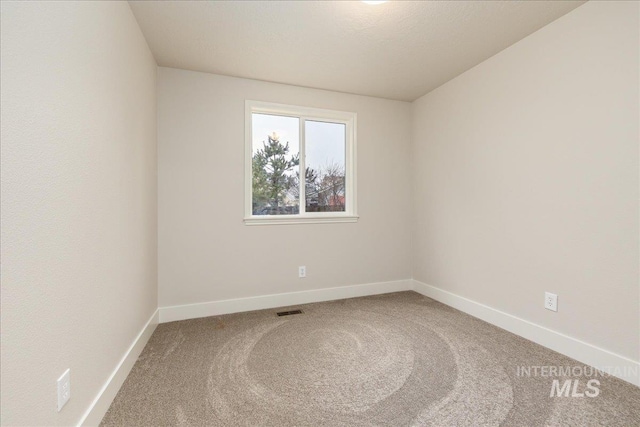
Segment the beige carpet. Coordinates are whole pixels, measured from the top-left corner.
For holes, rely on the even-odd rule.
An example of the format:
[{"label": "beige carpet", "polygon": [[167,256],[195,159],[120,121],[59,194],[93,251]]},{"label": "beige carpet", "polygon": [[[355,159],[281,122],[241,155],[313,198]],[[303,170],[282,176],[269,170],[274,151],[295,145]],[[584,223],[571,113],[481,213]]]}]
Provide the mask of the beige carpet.
[{"label": "beige carpet", "polygon": [[[400,293],[298,306],[305,313],[279,318],[274,313],[285,309],[267,310],[161,324],[157,328],[103,420],[102,425],[151,426],[171,425],[188,426],[382,426],[589,425],[640,426],[640,389],[616,378],[602,376],[575,361],[413,292]],[[563,386],[565,379],[578,380],[575,394],[599,392],[596,397],[550,397],[553,380]],[[535,368],[530,368],[530,376],[523,376],[519,369],[523,367],[570,367],[578,376],[564,377],[535,374]],[[600,384],[587,388],[588,379],[597,379]]]}]

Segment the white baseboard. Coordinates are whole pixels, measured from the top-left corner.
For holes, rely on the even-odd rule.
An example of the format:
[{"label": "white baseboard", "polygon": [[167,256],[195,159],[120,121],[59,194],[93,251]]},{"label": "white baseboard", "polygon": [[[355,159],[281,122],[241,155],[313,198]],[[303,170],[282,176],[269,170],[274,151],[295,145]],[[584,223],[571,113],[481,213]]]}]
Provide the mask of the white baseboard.
[{"label": "white baseboard", "polygon": [[635,385],[640,387],[640,362],[622,356],[523,319],[444,290],[418,281],[413,280],[412,290],[494,325],[581,362],[616,376]]},{"label": "white baseboard", "polygon": [[147,343],[153,332],[158,324],[159,312],[157,309],[144,326],[114,370],[98,394],[80,420],[77,426],[98,426],[107,411],[120,388],[130,372],[138,357]]},{"label": "white baseboard", "polygon": [[280,307],[317,302],[334,300],[412,290],[412,279],[365,284],[320,289],[233,299],[183,305],[159,307],[160,314],[159,319],[160,323],[225,314]]}]

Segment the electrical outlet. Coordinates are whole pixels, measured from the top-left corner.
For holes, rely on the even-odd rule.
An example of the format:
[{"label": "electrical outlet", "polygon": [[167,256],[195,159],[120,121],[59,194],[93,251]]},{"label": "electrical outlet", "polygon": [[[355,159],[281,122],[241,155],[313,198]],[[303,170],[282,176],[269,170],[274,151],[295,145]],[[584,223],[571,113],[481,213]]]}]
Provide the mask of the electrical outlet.
[{"label": "electrical outlet", "polygon": [[57,408],[58,412],[60,411],[70,398],[70,369],[67,369],[57,381]]},{"label": "electrical outlet", "polygon": [[299,278],[305,278],[306,276],[306,266],[299,266]]},{"label": "electrical outlet", "polygon": [[549,292],[545,292],[545,298],[544,307],[549,310],[557,312],[557,295]]}]

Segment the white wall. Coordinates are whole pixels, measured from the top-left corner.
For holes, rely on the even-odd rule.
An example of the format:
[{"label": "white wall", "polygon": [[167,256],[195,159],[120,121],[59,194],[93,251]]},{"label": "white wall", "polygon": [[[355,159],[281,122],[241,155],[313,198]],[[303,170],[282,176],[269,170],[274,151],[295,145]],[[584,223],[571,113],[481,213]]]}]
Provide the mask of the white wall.
[{"label": "white wall", "polygon": [[[639,5],[635,2],[589,2],[416,101],[413,107],[413,183],[414,187],[413,270],[415,279],[525,319],[634,360],[640,360],[638,163],[639,159]],[[559,311],[555,313],[543,309],[544,290],[559,294]]]},{"label": "white wall", "polygon": [[[1,419],[3,425],[72,425],[77,423],[157,306],[156,219],[156,107],[155,96],[156,64],[126,2],[1,2],[2,67],[1,80],[2,267]],[[56,410],[56,378],[71,367],[71,399],[59,414]]]},{"label": "white wall", "polygon": [[[408,103],[159,67],[158,98],[159,225],[158,246],[160,307],[192,303],[411,278],[409,245],[410,193],[409,151],[410,145],[410,107]],[[244,105],[246,99],[356,112],[358,116],[358,222],[345,224],[316,224],[244,226]],[[299,279],[296,272],[299,265],[307,266],[307,278]]]}]

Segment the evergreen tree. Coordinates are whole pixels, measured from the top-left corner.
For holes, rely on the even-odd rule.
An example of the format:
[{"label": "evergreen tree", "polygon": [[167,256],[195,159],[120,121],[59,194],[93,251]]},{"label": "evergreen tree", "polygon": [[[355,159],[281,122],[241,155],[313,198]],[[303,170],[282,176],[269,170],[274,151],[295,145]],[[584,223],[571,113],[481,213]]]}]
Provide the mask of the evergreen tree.
[{"label": "evergreen tree", "polygon": [[259,149],[254,155],[252,160],[253,178],[253,206],[255,211],[256,207],[269,203],[277,212],[286,194],[291,188],[295,184],[288,173],[294,168],[299,165],[299,155],[289,155],[289,143],[282,144],[279,140],[279,138],[275,132],[268,136],[268,142],[263,142],[263,148]]},{"label": "evergreen tree", "polygon": [[268,178],[265,169],[264,170],[266,164],[264,157],[254,155],[252,159],[252,178],[253,200],[253,209],[255,214],[256,208],[267,205],[269,201],[268,190]]}]

